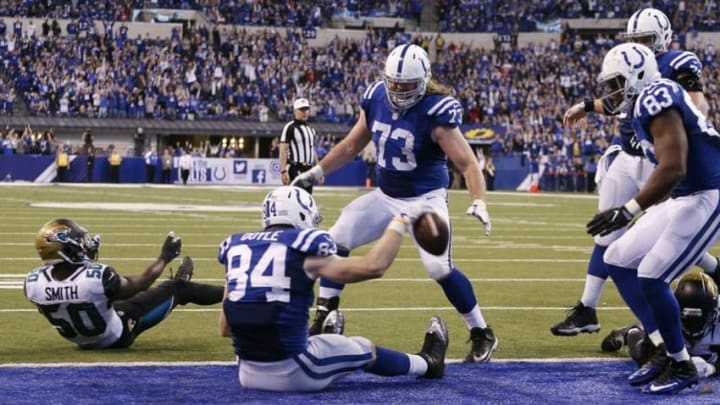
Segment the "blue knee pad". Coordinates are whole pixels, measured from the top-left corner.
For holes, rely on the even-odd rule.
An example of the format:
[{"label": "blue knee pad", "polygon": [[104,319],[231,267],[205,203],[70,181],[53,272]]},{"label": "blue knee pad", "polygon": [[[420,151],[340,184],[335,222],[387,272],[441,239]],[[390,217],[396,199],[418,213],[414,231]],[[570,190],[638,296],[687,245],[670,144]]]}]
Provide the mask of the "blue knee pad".
[{"label": "blue knee pad", "polygon": [[587,274],[603,279],[607,279],[609,275],[606,263],[604,262],[603,257],[608,246],[603,246],[596,244],[594,247],[588,266]]}]

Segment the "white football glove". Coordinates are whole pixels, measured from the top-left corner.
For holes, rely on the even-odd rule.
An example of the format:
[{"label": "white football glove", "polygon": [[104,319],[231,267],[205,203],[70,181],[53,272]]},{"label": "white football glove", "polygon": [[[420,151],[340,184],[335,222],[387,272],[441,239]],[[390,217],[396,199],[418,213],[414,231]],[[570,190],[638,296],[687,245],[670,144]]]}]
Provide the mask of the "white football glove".
[{"label": "white football glove", "polygon": [[485,235],[489,236],[491,232],[491,222],[489,214],[487,210],[486,203],[480,199],[476,199],[471,206],[467,209],[466,214],[474,216],[480,220],[484,224],[485,228]]},{"label": "white football glove", "polygon": [[698,376],[702,378],[706,378],[711,376],[715,374],[716,369],[714,365],[705,361],[702,357],[696,356],[692,356],[691,359],[695,366],[698,372]]},{"label": "white football glove", "polygon": [[319,165],[315,165],[309,170],[300,174],[292,181],[290,185],[303,188],[312,185],[318,184],[321,180],[324,175],[323,169]]}]

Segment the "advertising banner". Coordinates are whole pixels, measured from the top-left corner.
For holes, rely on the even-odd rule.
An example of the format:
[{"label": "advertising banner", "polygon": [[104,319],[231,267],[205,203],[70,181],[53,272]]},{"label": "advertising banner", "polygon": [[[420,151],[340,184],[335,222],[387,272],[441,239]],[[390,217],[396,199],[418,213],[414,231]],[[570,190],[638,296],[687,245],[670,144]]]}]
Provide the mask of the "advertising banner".
[{"label": "advertising banner", "polygon": [[[279,160],[275,159],[254,159],[232,158],[212,158],[194,157],[192,167],[188,181],[188,184],[221,184],[226,185],[231,184],[254,185],[282,185]],[[174,158],[174,166],[178,174],[178,179],[181,179],[179,164],[179,157]]]}]

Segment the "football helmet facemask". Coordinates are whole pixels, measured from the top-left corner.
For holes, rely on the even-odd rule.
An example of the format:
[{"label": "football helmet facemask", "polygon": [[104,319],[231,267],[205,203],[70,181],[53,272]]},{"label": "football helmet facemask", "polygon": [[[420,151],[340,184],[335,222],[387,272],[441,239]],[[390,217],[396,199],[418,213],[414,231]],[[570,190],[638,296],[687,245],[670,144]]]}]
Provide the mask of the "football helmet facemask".
[{"label": "football helmet facemask", "polygon": [[97,259],[99,244],[100,240],[99,235],[91,238],[85,228],[70,220],[66,219],[55,219],[43,225],[37,233],[35,239],[35,247],[41,259],[45,262],[58,262],[63,261],[74,264],[81,264],[88,261],[92,261]]},{"label": "football helmet facemask", "polygon": [[679,279],[674,289],[674,294],[678,302],[680,309],[682,329],[685,336],[689,341],[694,342],[699,340],[704,336],[714,327],[717,320],[718,312],[718,287],[711,277],[703,273],[688,273]]},{"label": "football helmet facemask", "polygon": [[402,111],[409,109],[420,101],[424,96],[429,81],[431,77],[431,64],[427,53],[422,47],[412,44],[404,44],[393,49],[387,57],[384,69],[384,81],[388,100],[393,110]]},{"label": "football helmet facemask", "polygon": [[661,11],[653,8],[647,8],[636,11],[628,20],[626,31],[622,36],[625,41],[639,43],[648,47],[656,54],[662,53],[667,51],[671,42],[673,33],[670,21],[666,15]]},{"label": "football helmet facemask", "polygon": [[304,228],[314,228],[318,226],[322,219],[319,213],[317,205],[313,197],[306,191],[297,187],[291,186],[284,186],[275,189],[267,194],[263,202],[262,214],[263,226],[266,228],[273,225],[286,225],[301,229]]},{"label": "football helmet facemask", "polygon": [[613,114],[630,111],[636,98],[649,83],[659,78],[660,75],[655,57],[648,47],[634,43],[625,43],[612,48],[604,58],[600,74],[597,79],[600,90],[600,96],[607,111]]}]

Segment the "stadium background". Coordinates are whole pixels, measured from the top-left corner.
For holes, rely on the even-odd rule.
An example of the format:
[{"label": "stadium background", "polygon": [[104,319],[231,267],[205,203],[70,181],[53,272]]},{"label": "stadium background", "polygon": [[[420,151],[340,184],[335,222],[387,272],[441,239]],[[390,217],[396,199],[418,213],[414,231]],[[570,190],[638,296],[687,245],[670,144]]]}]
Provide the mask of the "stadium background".
[{"label": "stadium background", "polygon": [[[672,17],[676,45],[696,52],[703,63],[712,121],[717,121],[717,10],[713,2],[619,1],[555,2],[491,1],[375,1],[307,2],[253,1],[53,2],[4,1],[0,26],[0,109],[3,122],[0,179],[52,181],[56,151],[64,148],[75,158],[71,179],[78,184],[86,180],[83,159],[91,147],[97,154],[95,182],[107,182],[107,151],[118,148],[123,156],[122,183],[144,183],[144,162],[140,156],[148,149],[175,154],[183,147],[198,158],[271,159],[274,143],[297,95],[308,97],[313,105],[311,123],[318,129],[320,154],[326,153],[347,131],[358,111],[356,100],[368,82],[378,79],[387,48],[411,40],[429,49],[437,79],[454,87],[466,110],[466,133],[473,144],[498,163],[496,184],[500,190],[538,185],[541,190],[588,191],[587,177],[597,156],[617,139],[617,124],[596,115],[578,129],[561,128],[560,118],[567,106],[592,94],[594,79],[605,51],[613,46],[630,13],[651,2]],[[22,298],[21,276],[37,263],[30,241],[40,223],[55,216],[69,216],[104,236],[102,258],[126,273],[137,272],[153,257],[165,231],[172,228],[185,238],[185,251],[197,259],[200,280],[221,284],[222,272],[214,263],[216,244],[231,232],[258,226],[256,207],[267,187],[200,187],[84,184],[53,186],[7,182],[0,197],[0,251],[4,256],[0,277],[0,362],[13,390],[8,402],[37,402],[52,390],[36,390],[36,398],[21,384],[43,378],[44,369],[16,368],[21,364],[210,361],[231,361],[229,345],[216,335],[217,309],[183,308],[125,352],[90,353],[68,348]],[[551,337],[548,330],[580,291],[591,244],[582,227],[595,210],[594,195],[490,193],[489,200],[495,228],[492,239],[478,237],[477,223],[462,215],[467,201],[462,192],[451,194],[455,254],[462,269],[469,273],[488,318],[501,340],[496,360],[531,359],[624,358],[599,352],[599,335],[562,339]],[[349,333],[365,335],[383,344],[409,351],[417,350],[426,318],[435,312],[445,316],[453,334],[449,357],[459,359],[465,349],[463,326],[420,270],[411,245],[407,243],[400,259],[384,280],[350,287],[344,297]],[[456,401],[504,402],[490,389],[473,386],[473,373],[510,379],[504,390],[524,391],[512,384],[513,373],[528,382],[539,366],[520,366],[504,376],[500,365],[452,368]],[[577,398],[592,384],[605,387],[604,393],[633,398],[634,392],[616,379],[631,366],[624,361],[584,367],[566,363]],[[632,319],[612,287],[605,292],[600,312],[603,333]],[[342,206],[361,190],[326,187],[317,192],[327,224],[332,224]],[[547,393],[556,397],[569,380],[560,377]],[[364,184],[360,160],[349,185]],[[609,377],[592,381],[593,367],[603,367]],[[100,381],[107,368],[81,375]],[[505,402],[530,403],[532,397],[505,397]],[[132,139],[138,128],[145,128],[142,145]],[[359,379],[372,391],[384,382]],[[236,383],[225,369],[223,385]],[[684,398],[694,404],[706,396]],[[62,381],[75,375],[58,373]],[[333,396],[315,399],[342,401]]]}]

